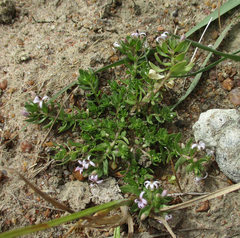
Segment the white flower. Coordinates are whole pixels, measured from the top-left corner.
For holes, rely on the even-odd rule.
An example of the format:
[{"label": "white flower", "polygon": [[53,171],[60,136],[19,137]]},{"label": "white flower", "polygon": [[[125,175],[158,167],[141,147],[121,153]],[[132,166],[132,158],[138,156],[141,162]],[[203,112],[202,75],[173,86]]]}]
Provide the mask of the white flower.
[{"label": "white flower", "polygon": [[91,165],[95,167],[96,166],[95,163],[90,160],[90,156],[87,157],[89,158],[82,160],[84,161],[78,160],[78,163],[83,166],[81,167],[84,169],[88,169],[89,167],[89,165]]},{"label": "white flower", "polygon": [[150,189],[150,191],[154,191],[155,188],[156,190],[159,186],[161,184],[157,181],[151,182],[153,181],[145,181],[145,183],[144,184],[147,189]]},{"label": "white flower", "polygon": [[157,37],[156,40],[158,43],[160,39],[166,40],[167,36],[168,38],[169,33],[167,31],[163,33],[162,32],[161,36]]},{"label": "white flower", "polygon": [[206,175],[204,177],[198,176],[197,175],[194,179],[195,184],[197,184],[202,180],[206,179],[208,177],[208,173],[206,171]]},{"label": "white flower", "polygon": [[132,33],[131,36],[137,38],[142,35],[146,36],[146,33],[140,33],[137,31],[136,33]]},{"label": "white flower", "polygon": [[117,48],[121,47],[119,43],[118,42],[114,42],[113,45],[116,49]]},{"label": "white flower", "polygon": [[[172,215],[170,214],[165,214],[164,217],[165,220],[167,221],[172,219]],[[162,224],[162,223],[159,219],[158,222]]]},{"label": "white flower", "polygon": [[151,69],[149,71],[148,77],[152,79],[157,79],[155,80],[161,79],[165,77],[164,75],[157,74],[155,70]]},{"label": "white flower", "polygon": [[205,148],[205,143],[201,141],[199,141],[199,142],[192,145],[191,147],[193,150],[196,146],[197,148],[197,149],[199,152],[202,148],[203,151]]},{"label": "white flower", "polygon": [[135,199],[134,202],[139,204],[138,205],[138,206],[140,209],[144,208],[147,204],[147,200],[143,198],[143,194],[145,193],[143,190],[140,194],[139,199]]},{"label": "white flower", "polygon": [[40,107],[41,108],[42,108],[43,102],[45,99],[49,99],[49,97],[48,96],[44,96],[42,99],[40,96],[36,96],[33,102],[34,103],[38,103]]},{"label": "white flower", "polygon": [[83,167],[79,167],[79,165],[75,170],[75,171],[79,171],[80,174],[84,173],[83,172]]}]

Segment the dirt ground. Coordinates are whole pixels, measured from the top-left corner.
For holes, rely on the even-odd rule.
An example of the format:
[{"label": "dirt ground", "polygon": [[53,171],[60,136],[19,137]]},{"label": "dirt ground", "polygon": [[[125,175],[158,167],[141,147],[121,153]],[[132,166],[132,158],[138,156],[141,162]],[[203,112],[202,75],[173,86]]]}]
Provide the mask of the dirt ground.
[{"label": "dirt ground", "polygon": [[[0,91],[0,106],[1,152],[0,165],[16,169],[43,191],[61,201],[65,201],[69,206],[77,211],[108,200],[96,199],[97,191],[90,190],[87,181],[81,185],[72,179],[73,164],[58,166],[46,156],[53,142],[65,142],[69,139],[76,139],[75,133],[56,136],[56,132],[52,132],[47,135],[47,131],[36,125],[27,125],[20,113],[26,101],[34,99],[34,94],[51,97],[63,88],[77,79],[79,68],[84,69],[90,67],[94,70],[116,61],[119,56],[113,48],[113,43],[136,31],[146,32],[150,40],[156,37],[158,29],[163,29],[175,34],[180,35],[189,30],[213,11],[216,6],[217,1],[173,0],[147,0],[143,1],[117,0],[110,1],[104,0],[25,0],[16,2],[16,15],[12,24],[0,24],[0,83],[7,79],[7,87]],[[191,95],[181,104],[176,109],[178,117],[173,125],[169,126],[168,131],[183,132],[183,144],[192,136],[192,126],[199,117],[200,113],[213,108],[239,108],[229,101],[229,91],[222,82],[229,77],[232,81],[233,88],[240,87],[240,67],[239,63],[227,60],[211,71],[204,73],[197,87]],[[239,191],[209,201],[209,209],[205,212],[196,212],[196,206],[173,214],[173,220],[169,222],[175,229],[176,237],[208,237],[221,238],[240,237],[240,212]],[[8,172],[2,171],[0,175],[0,226],[2,232],[34,224],[38,224],[67,214],[54,208],[37,195],[15,175]],[[209,177],[201,184],[197,186],[193,181],[194,176],[181,171],[181,185],[184,192],[211,192],[231,185],[227,177],[221,173],[214,162],[209,166]],[[150,219],[140,225],[135,219],[136,227],[134,237],[170,237],[161,225]],[[239,23],[236,23],[218,50],[230,53],[238,50],[240,40]],[[169,90],[170,97],[166,100],[166,104],[174,104],[184,94],[192,78],[175,82],[178,87]],[[69,224],[56,227],[23,237],[61,237],[69,229]],[[214,44],[219,33],[217,21],[212,23],[203,40],[203,44],[207,45]],[[113,231],[97,231],[93,229],[87,229],[82,235],[74,234],[68,237],[113,237]],[[109,201],[121,197],[116,178],[110,178],[109,182],[112,192],[109,196]],[[170,193],[179,192],[176,186],[172,185],[162,178],[169,172],[168,170],[159,174],[163,186],[167,187]],[[222,18],[223,27],[228,24],[232,16],[239,9],[236,9]],[[30,143],[32,147],[29,152],[24,152],[21,145],[23,141]],[[197,65],[201,64],[207,54],[199,50]],[[192,38],[197,41],[201,32],[197,32]],[[123,226],[122,235],[126,234],[127,229]],[[58,99],[64,101],[67,95],[64,95]],[[182,197],[185,202],[191,197]],[[113,77],[119,74],[117,69]],[[11,143],[6,143],[15,136]]]}]

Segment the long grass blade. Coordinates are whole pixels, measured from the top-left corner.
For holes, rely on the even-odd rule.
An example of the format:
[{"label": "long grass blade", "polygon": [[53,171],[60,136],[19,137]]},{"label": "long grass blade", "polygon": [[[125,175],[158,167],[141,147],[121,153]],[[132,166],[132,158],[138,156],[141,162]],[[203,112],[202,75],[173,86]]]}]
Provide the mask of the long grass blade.
[{"label": "long grass blade", "polygon": [[[172,110],[186,98],[194,89],[198,83],[201,77],[202,73],[198,73],[200,74],[196,75],[193,81],[190,86],[186,92],[172,108]],[[218,47],[224,38],[224,37],[230,29],[235,21],[232,21],[231,24],[230,24],[225,28],[223,32],[218,38],[213,47],[215,50]],[[203,63],[202,67],[206,67],[205,66],[210,58],[212,54],[212,51],[210,52],[206,58]]]},{"label": "long grass blade", "polygon": [[[203,26],[207,25],[211,17],[213,17],[212,21],[213,21],[218,18],[218,9],[216,9],[216,10],[199,23],[185,34],[186,36],[187,37],[188,37],[198,30],[202,28]],[[239,5],[240,4],[240,0],[229,0],[219,8],[220,16],[228,12]]]},{"label": "long grass blade", "polygon": [[48,229],[52,227],[57,226],[63,223],[69,222],[80,218],[85,217],[105,209],[115,209],[122,206],[126,206],[130,205],[134,202],[133,201],[129,199],[129,200],[122,199],[122,200],[113,201],[108,203],[97,206],[90,208],[84,210],[70,215],[55,219],[45,223],[40,224],[18,229],[11,231],[5,232],[1,234],[0,233],[0,238],[11,238],[16,237],[27,234],[43,230]]}]

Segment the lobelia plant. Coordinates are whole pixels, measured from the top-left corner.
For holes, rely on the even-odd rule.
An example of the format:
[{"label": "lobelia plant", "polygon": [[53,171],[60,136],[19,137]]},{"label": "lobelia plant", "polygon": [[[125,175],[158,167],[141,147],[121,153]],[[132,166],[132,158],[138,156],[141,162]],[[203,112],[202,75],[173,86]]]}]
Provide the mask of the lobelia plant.
[{"label": "lobelia plant", "polygon": [[[176,77],[183,77],[190,72],[195,62],[188,59],[187,52],[191,44],[223,56],[239,60],[238,56],[220,53],[207,47],[190,41],[183,36],[180,40],[166,32],[157,38],[157,44],[156,49],[149,49],[146,34],[136,31],[119,43],[115,42],[114,47],[128,57],[111,65],[105,67],[95,72],[91,69],[85,70],[80,69],[78,81],[62,90],[59,95],[71,86],[75,85],[86,91],[87,108],[83,109],[72,105],[70,113],[66,113],[60,103],[54,101],[55,97],[49,99],[47,96],[37,97],[32,101],[27,102],[24,106],[26,110],[21,112],[23,116],[27,117],[26,121],[35,124],[42,124],[44,129],[54,126],[58,128],[59,133],[69,130],[78,130],[82,142],[78,143],[70,140],[63,144],[55,144],[55,154],[51,157],[63,164],[69,161],[78,161],[79,166],[74,169],[91,181],[91,186],[96,186],[103,182],[101,178],[108,175],[110,163],[121,167],[120,175],[126,184],[121,188],[122,192],[134,194],[130,199],[112,202],[104,206],[95,208],[90,211],[84,210],[79,217],[84,216],[100,211],[109,211],[114,208],[126,205],[132,206],[130,212],[139,212],[139,218],[143,220],[150,216],[160,215],[166,221],[173,217],[163,210],[173,198],[167,195],[167,191],[160,187],[160,182],[153,180],[153,170],[149,168],[149,164],[157,166],[161,163],[168,163],[173,158],[177,158],[175,170],[184,163],[188,163],[186,168],[187,172],[194,171],[196,183],[207,177],[204,165],[211,158],[207,155],[200,159],[196,158],[198,149],[205,149],[203,144],[198,143],[191,146],[192,139],[183,148],[180,146],[181,134],[169,134],[166,129],[162,126],[164,122],[171,122],[176,116],[171,107],[161,107],[162,89],[165,84]],[[100,91],[97,72],[125,63],[127,78],[119,78],[118,82],[113,79],[108,81],[109,93]],[[147,57],[153,53],[157,63],[149,62]],[[140,162],[144,157],[144,162],[143,167]],[[62,220],[66,222],[71,218]],[[77,219],[73,215],[71,219]],[[56,222],[52,224],[61,224]]]}]

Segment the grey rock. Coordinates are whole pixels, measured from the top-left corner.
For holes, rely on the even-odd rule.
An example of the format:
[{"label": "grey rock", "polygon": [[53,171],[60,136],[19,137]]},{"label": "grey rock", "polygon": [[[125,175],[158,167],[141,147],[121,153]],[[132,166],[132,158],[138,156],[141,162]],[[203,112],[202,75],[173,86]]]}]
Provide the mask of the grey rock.
[{"label": "grey rock", "polygon": [[201,141],[205,143],[206,147],[216,152],[216,161],[219,167],[224,174],[229,178],[235,182],[240,182],[240,114],[237,110],[233,109],[211,109],[201,114],[198,121],[193,125],[194,136],[196,141]]},{"label": "grey rock", "polygon": [[122,194],[121,196],[121,191],[118,185],[116,180],[114,178],[110,178],[106,180],[104,180],[104,182],[100,184],[96,184],[92,187],[90,188],[92,195],[92,201],[97,205],[105,203],[116,200],[123,199]]},{"label": "grey rock", "polygon": [[15,6],[15,5],[14,1],[10,0],[0,0],[0,23],[7,24],[13,23],[12,22],[12,21],[15,16],[16,11]]},{"label": "grey rock", "polygon": [[91,197],[92,196],[89,190],[89,185],[87,182],[73,181],[72,181],[65,184],[62,191],[59,195],[59,200],[62,202],[68,202],[71,208],[76,212],[85,208],[88,203],[90,203]]}]

